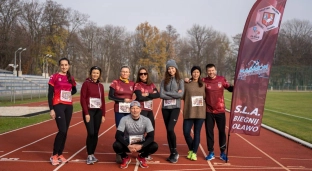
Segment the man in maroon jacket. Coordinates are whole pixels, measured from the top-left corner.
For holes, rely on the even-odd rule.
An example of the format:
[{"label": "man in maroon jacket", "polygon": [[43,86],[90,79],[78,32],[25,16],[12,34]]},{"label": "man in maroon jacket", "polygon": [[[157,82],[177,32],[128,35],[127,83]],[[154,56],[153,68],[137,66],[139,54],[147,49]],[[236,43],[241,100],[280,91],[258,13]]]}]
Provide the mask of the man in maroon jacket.
[{"label": "man in maroon jacket", "polygon": [[205,97],[206,105],[206,118],[205,123],[207,142],[208,149],[209,153],[206,158],[206,160],[211,160],[215,158],[214,153],[214,129],[215,123],[217,124],[219,135],[220,159],[226,161],[228,160],[226,155],[224,152],[226,148],[226,139],[225,128],[226,120],[225,113],[224,92],[224,88],[231,92],[233,91],[233,87],[228,83],[224,77],[217,75],[216,68],[214,64],[207,64],[206,67],[207,77],[202,80],[206,83],[205,84],[206,99]]}]

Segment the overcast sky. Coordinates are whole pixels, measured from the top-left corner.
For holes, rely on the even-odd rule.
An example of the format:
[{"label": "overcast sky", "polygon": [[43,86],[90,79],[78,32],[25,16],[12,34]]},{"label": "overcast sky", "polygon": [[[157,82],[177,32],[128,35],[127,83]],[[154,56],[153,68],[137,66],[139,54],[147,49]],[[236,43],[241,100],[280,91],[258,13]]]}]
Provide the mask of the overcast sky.
[{"label": "overcast sky", "polygon": [[[124,26],[129,31],[134,31],[139,24],[146,21],[162,30],[165,30],[166,26],[170,24],[175,28],[181,36],[185,36],[187,30],[191,28],[194,23],[203,26],[211,27],[216,30],[226,34],[231,37],[242,32],[248,14],[252,6],[256,0],[152,0],[71,0],[54,0],[66,8],[70,8],[89,15],[90,16],[89,20],[95,22],[99,26],[103,26],[107,24],[111,24],[115,26]],[[287,1],[282,22],[296,18],[302,20],[308,20],[312,23],[312,0],[287,0]],[[41,0],[39,1],[43,2],[46,0]]]}]

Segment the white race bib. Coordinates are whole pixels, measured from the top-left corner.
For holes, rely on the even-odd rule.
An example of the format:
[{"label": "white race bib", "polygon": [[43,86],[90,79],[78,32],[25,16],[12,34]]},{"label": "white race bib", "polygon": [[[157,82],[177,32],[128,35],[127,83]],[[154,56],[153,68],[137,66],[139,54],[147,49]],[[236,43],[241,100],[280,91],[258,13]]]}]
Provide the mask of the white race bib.
[{"label": "white race bib", "polygon": [[143,142],[143,135],[129,135],[129,144],[134,144]]},{"label": "white race bib", "polygon": [[99,98],[94,98],[90,97],[89,102],[89,107],[92,108],[101,108],[102,103],[101,105],[101,99]]},{"label": "white race bib", "polygon": [[145,109],[149,109],[152,110],[153,108],[153,100],[148,100],[150,101],[144,101],[144,107]]},{"label": "white race bib", "polygon": [[72,102],[72,98],[71,91],[69,91],[61,90],[61,94],[60,99],[62,101],[68,102]]},{"label": "white race bib", "polygon": [[191,97],[192,103],[192,107],[199,106],[203,106],[204,100],[203,101],[203,96],[193,96]]},{"label": "white race bib", "polygon": [[173,99],[169,100],[164,100],[164,106],[167,106],[176,105],[176,99]]},{"label": "white race bib", "polygon": [[119,102],[119,113],[130,113],[130,103],[123,102]]}]

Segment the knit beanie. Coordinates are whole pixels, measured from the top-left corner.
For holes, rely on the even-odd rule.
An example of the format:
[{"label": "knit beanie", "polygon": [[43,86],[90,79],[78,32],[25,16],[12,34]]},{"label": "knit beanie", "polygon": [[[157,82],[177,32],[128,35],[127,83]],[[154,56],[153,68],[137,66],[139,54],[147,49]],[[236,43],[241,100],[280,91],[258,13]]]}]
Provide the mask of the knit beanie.
[{"label": "knit beanie", "polygon": [[192,74],[194,70],[198,70],[200,73],[201,75],[201,68],[198,66],[193,66],[191,69],[191,74]]},{"label": "knit beanie", "polygon": [[177,65],[175,61],[176,60],[171,59],[167,61],[166,65],[166,69],[167,71],[169,67],[176,67],[174,68],[178,69]]}]

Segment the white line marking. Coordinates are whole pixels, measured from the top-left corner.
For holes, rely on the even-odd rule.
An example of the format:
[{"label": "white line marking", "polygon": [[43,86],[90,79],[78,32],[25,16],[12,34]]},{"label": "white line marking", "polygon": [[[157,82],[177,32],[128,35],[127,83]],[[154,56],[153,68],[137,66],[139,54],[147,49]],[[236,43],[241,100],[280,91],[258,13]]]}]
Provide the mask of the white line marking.
[{"label": "white line marking", "polygon": [[[28,153],[51,153],[51,151],[23,151],[21,152]],[[64,153],[69,153],[67,152],[61,152]]]},{"label": "white line marking", "polygon": [[[38,142],[51,136],[57,133],[56,131],[55,133],[53,133],[37,140],[33,142],[18,148],[5,154],[0,156],[0,158],[1,158],[16,151],[28,146],[29,146]],[[81,121],[69,127],[70,128],[75,126],[81,123],[83,123],[83,121]]]},{"label": "white line marking", "polygon": [[306,159],[292,158],[280,158],[283,160],[309,160],[307,161],[311,160],[312,162],[312,159]]},{"label": "white line marking", "polygon": [[[83,150],[87,147],[85,146],[83,147],[74,154],[67,159],[69,161],[70,160]],[[115,125],[114,123],[111,127],[106,130],[101,134],[97,137],[100,137],[106,133],[107,132],[114,127],[115,127]],[[52,171],[57,171],[59,169],[66,164],[64,163],[61,164],[56,168]]]},{"label": "white line marking", "polygon": [[[3,135],[13,132],[24,129],[30,127],[44,123],[55,119],[50,119],[45,121],[44,121],[34,124],[23,127],[13,130],[6,132],[0,134],[0,136]],[[83,111],[81,110],[79,111],[77,111],[72,114],[75,114]],[[108,103],[104,103],[107,104],[112,102],[106,102]],[[109,111],[108,109],[106,112]]]},{"label": "white line marking", "polygon": [[246,139],[244,138],[240,135],[236,133],[235,134],[245,141],[256,149],[269,158],[284,169],[288,171],[291,171],[289,169],[277,161],[272,157],[263,151],[259,148],[257,147]]}]

